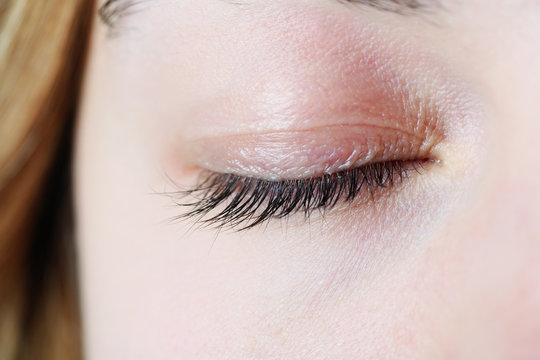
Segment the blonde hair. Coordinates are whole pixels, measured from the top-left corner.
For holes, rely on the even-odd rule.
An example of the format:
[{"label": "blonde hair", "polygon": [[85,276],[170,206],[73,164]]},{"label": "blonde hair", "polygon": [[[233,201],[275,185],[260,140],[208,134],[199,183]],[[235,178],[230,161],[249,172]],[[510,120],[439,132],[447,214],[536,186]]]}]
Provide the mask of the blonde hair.
[{"label": "blonde hair", "polygon": [[71,136],[68,129],[73,118],[94,1],[78,0],[0,0],[0,360],[25,359],[77,359],[81,357],[79,322],[73,263],[68,262],[69,249],[59,243],[59,234],[51,234],[51,224],[60,205],[57,200],[51,203],[51,186],[58,186],[58,170],[52,166],[56,163],[65,168],[68,164],[67,157],[60,164],[56,159],[70,148],[61,149],[62,139]]}]

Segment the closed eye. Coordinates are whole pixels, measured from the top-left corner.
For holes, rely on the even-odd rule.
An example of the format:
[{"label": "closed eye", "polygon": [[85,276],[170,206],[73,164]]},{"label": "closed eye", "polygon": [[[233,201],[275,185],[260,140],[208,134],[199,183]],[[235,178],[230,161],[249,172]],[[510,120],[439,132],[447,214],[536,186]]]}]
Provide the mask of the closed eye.
[{"label": "closed eye", "polygon": [[367,164],[360,167],[318,177],[303,179],[291,179],[276,181],[208,171],[201,178],[197,186],[191,189],[181,191],[177,194],[176,204],[188,208],[187,212],[175,218],[175,220],[191,219],[203,226],[233,229],[239,231],[249,229],[273,219],[282,219],[297,213],[302,213],[307,220],[315,210],[325,211],[331,209],[340,203],[351,203],[356,200],[363,201],[377,201],[377,195],[382,191],[392,191],[393,187],[407,180],[411,171],[419,172],[429,160],[397,160]]}]

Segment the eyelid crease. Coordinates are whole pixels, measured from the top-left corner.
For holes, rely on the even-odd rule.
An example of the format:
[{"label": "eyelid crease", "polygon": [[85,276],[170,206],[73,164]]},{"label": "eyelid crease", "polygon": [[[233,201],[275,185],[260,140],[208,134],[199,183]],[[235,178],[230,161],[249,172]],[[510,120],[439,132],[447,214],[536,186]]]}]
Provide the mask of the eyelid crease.
[{"label": "eyelid crease", "polygon": [[[204,141],[217,140],[225,138],[231,138],[244,136],[281,134],[294,133],[306,133],[323,129],[329,130],[333,128],[358,127],[371,128],[383,130],[394,131],[412,138],[415,138],[420,141],[426,140],[422,136],[403,129],[386,125],[366,124],[342,123],[333,125],[320,125],[302,129],[280,130],[269,130],[249,132],[235,133],[224,135],[206,136],[189,141]],[[443,136],[438,136],[436,137],[440,138]]]}]

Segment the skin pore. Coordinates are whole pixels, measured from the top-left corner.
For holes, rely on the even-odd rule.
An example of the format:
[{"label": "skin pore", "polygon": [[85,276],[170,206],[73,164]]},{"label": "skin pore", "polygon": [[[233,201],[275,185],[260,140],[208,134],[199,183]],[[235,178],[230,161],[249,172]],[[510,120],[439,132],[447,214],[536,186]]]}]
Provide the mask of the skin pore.
[{"label": "skin pore", "polygon": [[[540,355],[540,154],[535,138],[540,130],[538,96],[540,92],[540,3],[535,1],[443,0],[415,3],[318,0],[157,0],[137,2],[112,18],[110,26],[95,26],[77,134],[74,178],[86,356],[91,359],[537,359]],[[190,211],[184,190],[196,189],[208,171],[268,182],[307,181],[375,163],[394,161],[413,163],[415,170],[393,185],[361,190],[353,200],[336,202],[336,206],[269,220],[246,230],[205,226],[197,218],[181,216]]]}]

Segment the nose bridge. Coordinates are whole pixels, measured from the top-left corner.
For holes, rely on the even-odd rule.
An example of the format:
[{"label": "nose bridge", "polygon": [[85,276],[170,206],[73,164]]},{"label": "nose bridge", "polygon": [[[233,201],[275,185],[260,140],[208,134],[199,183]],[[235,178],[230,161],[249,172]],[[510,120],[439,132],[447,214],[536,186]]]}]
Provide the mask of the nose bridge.
[{"label": "nose bridge", "polygon": [[[492,135],[488,149],[491,171],[488,196],[501,214],[499,221],[506,221],[517,240],[522,239],[530,239],[530,246],[535,245],[535,252],[540,251],[540,66],[537,61],[540,56],[540,38],[530,40],[516,35],[514,40],[500,45],[499,49],[507,55],[497,56],[498,62],[494,63],[486,74],[486,81],[492,90],[491,103],[491,118],[488,126]],[[502,225],[494,222],[494,226]]]},{"label": "nose bridge", "polygon": [[[537,353],[539,349],[540,331],[540,69],[530,68],[528,73],[514,62],[507,65],[504,77],[500,75],[490,84],[495,95],[491,104],[491,116],[487,125],[491,134],[487,150],[489,160],[486,172],[482,207],[484,223],[488,237],[486,253],[497,253],[497,270],[490,268],[489,273],[496,278],[492,281],[501,281],[498,286],[505,289],[508,303],[517,305],[507,311],[509,322],[507,329],[512,329],[506,336],[523,351]],[[514,358],[536,358],[527,356]]]},{"label": "nose bridge", "polygon": [[534,246],[534,250],[540,254],[540,125],[540,109],[536,103],[526,103],[524,98],[514,101],[515,96],[507,98],[508,106],[498,111],[498,119],[494,119],[497,128],[488,151],[490,155],[491,178],[487,193],[488,201],[493,206],[490,211],[496,210],[498,214],[492,213],[495,218],[491,221],[495,227],[506,224],[509,235],[517,240],[528,240],[530,246]]}]

